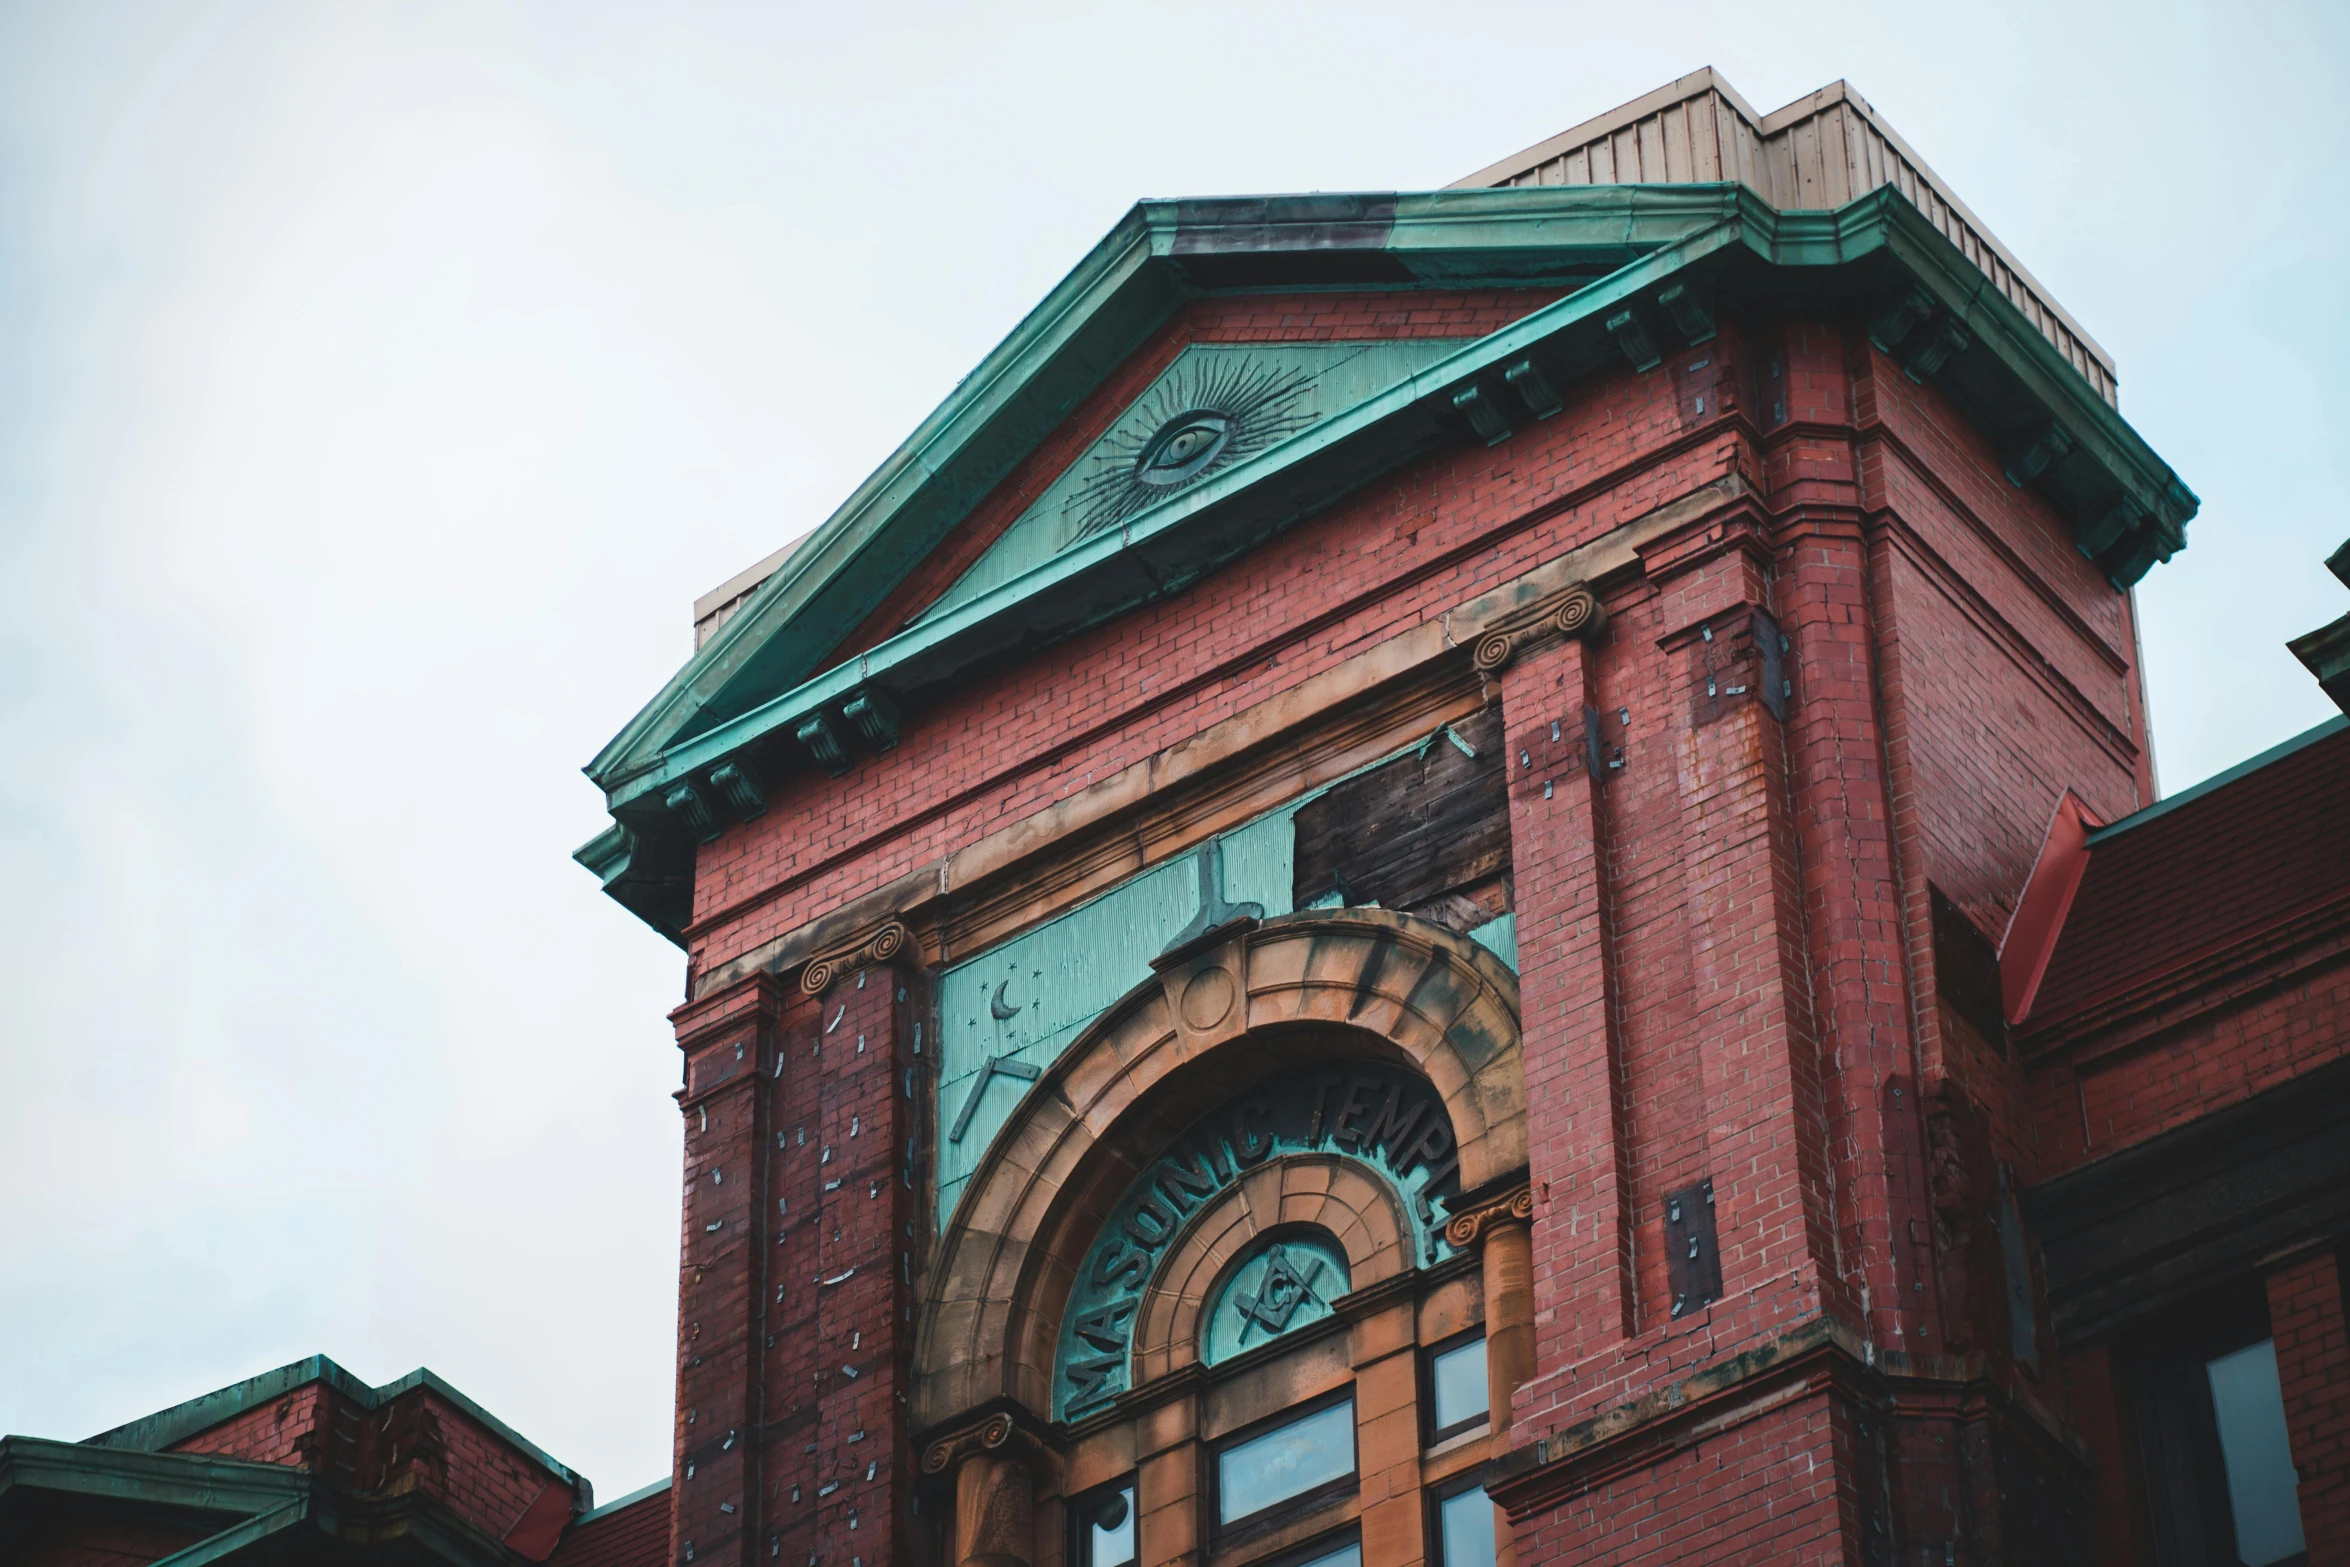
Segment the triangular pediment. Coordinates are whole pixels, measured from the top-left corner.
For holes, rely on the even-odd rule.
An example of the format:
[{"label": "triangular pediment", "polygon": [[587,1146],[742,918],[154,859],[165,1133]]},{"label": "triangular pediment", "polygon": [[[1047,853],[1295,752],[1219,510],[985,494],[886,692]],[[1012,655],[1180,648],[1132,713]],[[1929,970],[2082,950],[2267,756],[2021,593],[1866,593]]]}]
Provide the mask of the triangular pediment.
[{"label": "triangular pediment", "polygon": [[1459,351],[1473,339],[1268,344],[1191,344],[914,623],[928,622],[1033,570],[1088,537],[1113,529],[1198,484],[1269,450]]},{"label": "triangular pediment", "polygon": [[[1831,295],[1867,312],[1868,332],[1918,377],[1932,381],[2072,521],[2080,547],[2124,585],[2177,548],[2196,501],[2064,353],[1898,190],[1883,187],[1831,211],[1778,209],[1745,184],[1531,184],[1485,190],[1151,202],[1137,207],[839,510],[758,587],[586,770],[605,791],[615,825],[578,854],[616,895],[674,938],[685,922],[694,841],[764,807],[759,777],[819,766],[838,772],[895,744],[896,713],[932,702],[994,661],[1017,658],[1184,586],[1399,465],[1450,444],[1498,442],[1560,407],[1560,390],[1608,362],[1653,368],[1660,348],[1710,338],[1717,299],[1764,311]],[[1189,304],[1218,296],[1529,289],[1526,312],[1474,339],[1187,345],[1103,426],[950,585],[876,640],[867,625],[974,526],[1003,487],[1067,430]]]}]

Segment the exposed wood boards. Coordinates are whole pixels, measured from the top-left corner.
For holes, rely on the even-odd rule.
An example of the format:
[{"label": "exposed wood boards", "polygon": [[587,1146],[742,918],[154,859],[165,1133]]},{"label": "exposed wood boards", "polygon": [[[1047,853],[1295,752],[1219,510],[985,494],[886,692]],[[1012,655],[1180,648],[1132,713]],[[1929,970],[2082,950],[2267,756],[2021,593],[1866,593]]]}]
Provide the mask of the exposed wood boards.
[{"label": "exposed wood boards", "polygon": [[1428,619],[1078,791],[694,977],[695,999],[719,992],[761,969],[782,973],[862,926],[897,916],[914,926],[926,953],[941,962],[970,954],[1048,919],[1143,869],[1163,863],[1236,824],[1390,753],[1441,723],[1463,720],[1487,705],[1486,692],[1465,654],[1490,627],[1577,581],[1599,584],[1640,572],[1642,547],[1754,494],[1734,471],[1694,489],[1434,618]]},{"label": "exposed wood boards", "polygon": [[1453,724],[1421,749],[1337,786],[1299,811],[1295,820],[1294,900],[1301,908],[1336,890],[1348,901],[1408,910],[1507,869],[1510,844],[1500,709],[1491,706]]},{"label": "exposed wood boards", "polygon": [[1888,184],[1899,192],[2019,309],[2109,405],[2118,401],[2114,362],[1859,96],[1840,81],[1766,116],[1758,116],[1709,67],[1466,178],[1456,188],[1559,184],[1744,183],[1782,209],[1817,210],[1837,207]]}]

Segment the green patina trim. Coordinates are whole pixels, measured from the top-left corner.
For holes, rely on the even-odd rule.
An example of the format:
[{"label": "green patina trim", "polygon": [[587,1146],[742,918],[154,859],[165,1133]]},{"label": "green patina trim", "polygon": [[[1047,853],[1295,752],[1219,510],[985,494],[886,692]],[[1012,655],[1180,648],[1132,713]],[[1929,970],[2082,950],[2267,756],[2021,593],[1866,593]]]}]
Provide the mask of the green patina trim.
[{"label": "green patina trim", "polygon": [[[1142,1306],[1196,1223],[1259,1170],[1287,1156],[1311,1155],[1352,1166],[1390,1195],[1407,1240],[1406,1269],[1435,1265],[1454,1251],[1436,1209],[1457,1197],[1457,1146],[1445,1101],[1415,1069],[1371,1060],[1337,1059],[1260,1084],[1194,1121],[1142,1170],[1112,1208],[1079,1263],[1064,1310],[1052,1384],[1056,1419],[1074,1420],[1132,1388],[1133,1340]],[[1319,1225],[1280,1225],[1267,1238],[1289,1238],[1334,1252],[1340,1279],[1348,1273],[1340,1242]],[[1210,1364],[1256,1347],[1228,1334],[1218,1355],[1206,1341],[1198,1347]],[[1327,1315],[1340,1290],[1321,1299],[1314,1314],[1283,1323],[1265,1338],[1279,1336]],[[1220,1312],[1235,1279],[1226,1279],[1215,1298]]]},{"label": "green patina trim", "polygon": [[1133,501],[1152,492],[1125,479],[1133,460],[1163,421],[1180,410],[1216,406],[1215,388],[1226,390],[1225,401],[1246,406],[1252,388],[1266,407],[1226,421],[1231,449],[1206,466],[1234,463],[1388,387],[1474,341],[1466,338],[1316,343],[1191,344],[1069,465],[967,571],[917,618],[927,621],[1047,562],[1076,539],[1140,511]]},{"label": "green patina trim", "polygon": [[1336,1301],[1351,1290],[1351,1271],[1343,1248],[1326,1231],[1291,1231],[1258,1243],[1225,1280],[1208,1312],[1200,1362],[1212,1367],[1332,1316]]},{"label": "green patina trim", "polygon": [[[935,1184],[934,1222],[944,1234],[971,1178],[1038,1073],[1051,1067],[1083,1032],[1153,974],[1152,961],[1201,911],[1200,857],[1213,852],[1220,897],[1268,919],[1294,911],[1294,818],[1299,810],[1352,779],[1439,744],[1450,728],[1442,724],[1419,739],[1246,821],[1176,859],[1145,868],[1038,926],[948,967],[938,979],[935,1050],[941,1135],[929,1145],[930,1175]],[[1466,933],[1515,973],[1518,966],[1514,914],[1504,914]],[[999,1074],[986,1066],[991,1059],[1014,1068]],[[1335,893],[1316,907],[1344,907]]]},{"label": "green patina trim", "polygon": [[259,1542],[306,1521],[311,1515],[312,1503],[307,1495],[246,1520],[154,1563],[152,1567],[209,1567],[213,1563],[225,1561]]},{"label": "green patina trim", "polygon": [[[1225,470],[1132,519],[1124,528],[1080,541],[1031,571],[889,639],[856,658],[671,748],[610,791],[614,810],[645,797],[841,700],[869,681],[881,683],[924,662],[964,663],[963,645],[978,643],[1017,612],[1055,599],[1072,606],[1100,606],[1065,628],[1073,630],[1187,582],[1221,554],[1176,577],[1142,568],[1124,594],[1089,600],[1083,590],[1121,564],[1154,558],[1147,548],[1256,490],[1274,476],[1373,432],[1468,378],[1519,355],[1564,328],[1587,321],[1742,237],[1737,224],[1718,223],[1482,340],[1249,461]],[[1389,453],[1364,479],[1425,449],[1425,439]],[[749,605],[728,627],[749,619]],[[1331,499],[1355,485],[1336,487]]]},{"label": "green patina trim", "polygon": [[417,1387],[429,1389],[564,1482],[579,1485],[583,1479],[427,1368],[420,1368],[379,1389],[369,1385],[323,1355],[313,1355],[87,1438],[82,1447],[160,1453],[188,1438],[318,1381],[371,1411]]},{"label": "green patina trim", "polygon": [[[1029,651],[1176,589],[1383,472],[1458,436],[1449,395],[1539,348],[1580,375],[1612,352],[1602,322],[1696,266],[1708,280],[1738,267],[1793,273],[1866,264],[1896,267],[1974,340],[1936,379],[1968,408],[1998,407],[1997,439],[2052,423],[2071,439],[2046,481],[2077,514],[2127,498],[2142,565],[2175,549],[2198,502],[2165,464],[2009,301],[1906,201],[1888,187],[1833,211],[1778,211],[1744,185],[1515,188],[1384,197],[1295,198],[1139,205],[588,766],[638,840],[608,831],[578,853],[614,895],[675,939],[690,886],[691,846],[662,807],[665,793],[731,756],[836,710],[866,684],[908,693],[950,682],[975,663]],[[1236,464],[976,597],[930,616],[853,659],[819,673],[842,639],[1085,394],[1185,300],[1232,289],[1564,285],[1575,291],[1247,461]],[[1857,284],[1874,298],[1887,278]]]},{"label": "green patina trim", "polygon": [[311,1478],[306,1472],[282,1465],[210,1455],[163,1453],[16,1436],[0,1438],[0,1497],[14,1489],[61,1492],[95,1498],[160,1505],[249,1517],[306,1497]]}]

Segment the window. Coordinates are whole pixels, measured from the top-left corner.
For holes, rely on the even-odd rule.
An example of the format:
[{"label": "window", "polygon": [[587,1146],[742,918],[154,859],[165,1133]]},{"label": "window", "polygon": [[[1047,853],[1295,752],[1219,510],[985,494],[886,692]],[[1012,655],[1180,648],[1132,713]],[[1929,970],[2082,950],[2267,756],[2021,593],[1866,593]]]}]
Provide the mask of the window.
[{"label": "window", "polygon": [[1436,1506],[1440,1567],[1496,1567],[1495,1508],[1482,1488],[1473,1486],[1441,1498]]},{"label": "window", "polygon": [[2304,1550],[2304,1539],[2272,1338],[2208,1360],[2203,1368],[2210,1392],[2232,1514],[2236,1552],[2245,1567],[2268,1567]]},{"label": "window", "polygon": [[1230,1525],[1353,1478],[1356,1463],[1354,1409],[1350,1392],[1340,1401],[1223,1448],[1217,1459],[1217,1513],[1219,1524]]},{"label": "window", "polygon": [[1359,1540],[1351,1539],[1335,1549],[1326,1549],[1326,1544],[1307,1547],[1308,1553],[1303,1560],[1297,1562],[1296,1567],[1362,1567]]},{"label": "window", "polygon": [[2272,1567],[2304,1561],[2304,1536],[2264,1288],[2255,1278],[2233,1282],[2174,1309],[2138,1334],[2131,1356],[2140,1463],[2157,1560],[2186,1567]]},{"label": "window", "polygon": [[1127,1567],[1136,1560],[1135,1486],[1130,1479],[1094,1491],[1072,1501],[1072,1518],[1075,1530],[1077,1567]]},{"label": "window", "polygon": [[1430,1416],[1430,1442],[1439,1442],[1488,1422],[1490,1412],[1485,1341],[1482,1333],[1436,1350],[1429,1354],[1427,1379]]}]

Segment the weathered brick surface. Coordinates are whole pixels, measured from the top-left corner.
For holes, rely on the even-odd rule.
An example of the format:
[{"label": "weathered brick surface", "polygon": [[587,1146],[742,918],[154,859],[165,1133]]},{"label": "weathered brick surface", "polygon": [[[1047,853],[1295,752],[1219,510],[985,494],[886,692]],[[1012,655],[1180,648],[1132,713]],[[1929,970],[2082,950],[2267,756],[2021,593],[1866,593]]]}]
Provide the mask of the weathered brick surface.
[{"label": "weathered brick surface", "polygon": [[2337,1567],[2350,1562],[2350,1338],[2339,1254],[2329,1248],[2270,1273],[2266,1280],[2270,1319],[2310,1567]]},{"label": "weathered brick surface", "polygon": [[214,1455],[315,1468],[332,1394],[324,1382],[313,1382],[264,1405],[258,1406],[173,1445],[172,1452]]},{"label": "weathered brick surface", "polygon": [[1682,1567],[1686,1564],[1839,1564],[1860,1559],[1852,1545],[1858,1537],[1860,1500],[1854,1489],[1849,1434],[1841,1431],[1827,1395],[1821,1394],[1759,1415],[1711,1438],[1670,1451],[1656,1462],[1605,1482],[1515,1530],[1520,1563],[1574,1563],[1578,1567]]},{"label": "weathered brick surface", "polygon": [[1721,474],[1730,454],[1680,413],[1664,373],[1644,379],[1607,379],[1581,389],[1565,410],[1503,447],[1450,450],[1369,487],[1345,508],[1301,523],[1185,592],[1132,612],[1037,659],[973,681],[948,704],[909,714],[898,747],[838,780],[801,772],[778,782],[764,817],[731,828],[699,857],[689,950],[699,973],[1336,663]]},{"label": "weathered brick surface", "polygon": [[[699,855],[689,950],[701,975],[1709,482],[1738,475],[1754,494],[1644,549],[1641,571],[1605,590],[1612,624],[1598,643],[1535,646],[1489,681],[1506,733],[1535,1213],[1537,1366],[1511,1430],[1519,1451],[1829,1315],[1874,1354],[1972,1358],[1950,1378],[1999,1390],[2000,1421],[1921,1406],[1865,1436],[1828,1396],[1742,1412],[1696,1443],[1653,1452],[1519,1529],[1520,1561],[1863,1560],[1872,1526],[1935,1560],[2060,1560],[2092,1483],[2107,1498],[2121,1430],[2109,1378],[2093,1366],[2013,1361],[1995,1293],[1964,1283],[1961,1252],[1983,1273],[1982,1194],[2077,1160],[2082,1093],[2121,1138],[2334,1051],[2329,989],[2249,998],[2205,1039],[2142,1049],[2101,1112],[2096,1075],[2037,1074],[1941,995],[1931,907],[1937,890],[1995,941],[2064,788],[2116,818],[2144,801],[2147,775],[2128,603],[2080,555],[2044,498],[2005,479],[1991,443],[1842,322],[1728,319],[1717,338],[1642,375],[1616,364],[1569,386],[1566,408],[1491,449],[1462,444],[1403,467],[1190,586],[907,713],[897,748],[836,780],[805,770],[776,779],[764,817],[730,827]],[[747,1339],[790,1327],[764,1359],[688,1339],[680,1411],[759,1427],[763,1484],[681,1424],[680,1461],[710,1465],[678,1493],[679,1540],[735,1539],[702,1499],[759,1491],[758,1522],[791,1554],[880,1559],[873,1528],[906,1521],[897,1498],[785,1505],[841,1471],[846,1429],[909,1438],[885,1397],[902,1362],[843,1385],[838,1338],[905,1307],[904,1286],[859,1275],[830,1297],[791,1294],[898,1248],[911,1199],[785,1237],[759,1265],[709,1242],[697,1214],[720,1212],[707,1172],[804,1125],[833,1128],[855,1087],[798,1069],[799,1034],[831,1020],[779,1001],[759,1029],[786,1056],[784,1078],[722,1114],[723,1088],[689,1080],[686,1321]],[[1080,407],[850,642],[881,639],[947,586],[1187,342],[1486,332],[1551,297],[1534,294],[1270,297],[1188,305]],[[1707,1176],[1716,1183],[1723,1297],[1675,1319],[1661,1229],[1664,1193]],[[1962,1172],[1937,1167],[1928,1105],[1984,1127]],[[1786,637],[1784,714],[1760,700],[1761,637]],[[801,1208],[817,1170],[774,1164],[757,1200]],[[731,1037],[701,1031],[709,997],[680,1021],[694,1069]],[[2057,1431],[2070,1414],[2101,1466],[2086,1479]],[[1580,744],[1587,711],[1599,724],[1604,777]]]},{"label": "weathered brick surface", "polygon": [[318,1380],[189,1437],[170,1450],[283,1464],[307,1470],[350,1492],[381,1496],[417,1492],[433,1499],[494,1539],[503,1539],[550,1487],[568,1493],[571,1485],[428,1387],[414,1387],[372,1409]]},{"label": "weathered brick surface", "polygon": [[673,1527],[680,1554],[691,1543],[695,1559],[893,1561],[914,1504],[902,1413],[916,1239],[923,1231],[909,1171],[920,1133],[909,978],[879,967],[843,977],[820,999],[784,991],[763,978],[678,1015],[687,1058],[686,1171]]}]

